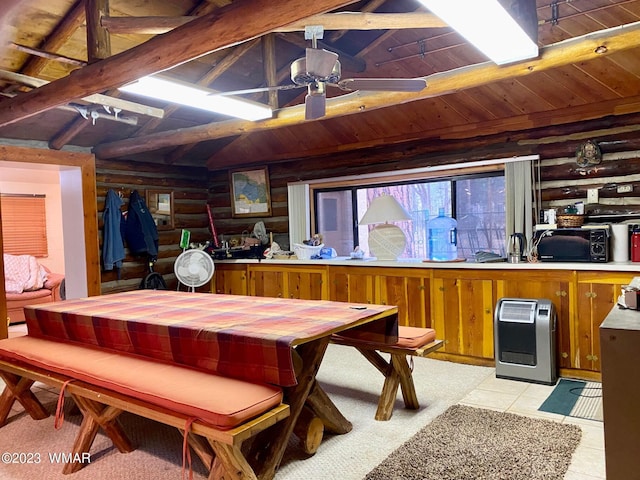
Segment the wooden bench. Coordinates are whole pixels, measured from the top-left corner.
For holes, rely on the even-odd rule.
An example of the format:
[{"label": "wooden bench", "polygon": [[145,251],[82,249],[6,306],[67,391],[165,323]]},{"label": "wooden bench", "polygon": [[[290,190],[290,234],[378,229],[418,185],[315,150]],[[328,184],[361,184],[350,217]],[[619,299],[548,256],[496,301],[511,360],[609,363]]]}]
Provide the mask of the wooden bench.
[{"label": "wooden bench", "polygon": [[[423,357],[443,346],[444,341],[435,339],[435,333],[434,329],[399,326],[398,342],[394,344],[387,344],[371,341],[361,338],[344,336],[335,334],[331,338],[332,343],[354,347],[385,376],[385,380],[374,419],[384,421],[391,418],[398,389],[400,385],[406,409],[419,409],[419,404],[412,375],[413,363],[411,357]],[[390,355],[387,361],[380,353],[386,353]]]},{"label": "wooden bench", "polygon": [[[0,399],[0,427],[5,424],[15,400],[19,402],[33,419],[43,419],[50,415],[30,390],[34,382],[40,382],[60,389],[61,400],[65,391],[71,396],[83,414],[83,420],[72,450],[74,460],[87,458],[97,431],[101,428],[121,452],[131,452],[134,448],[118,423],[118,416],[125,411],[178,428],[183,432],[187,441],[210,470],[209,478],[256,479],[255,471],[241,450],[243,442],[289,416],[289,406],[282,403],[282,391],[279,387],[255,384],[143,358],[87,347],[25,336],[0,341],[0,376],[7,385]],[[75,461],[64,466],[63,473],[73,473],[84,466],[81,462]]]}]

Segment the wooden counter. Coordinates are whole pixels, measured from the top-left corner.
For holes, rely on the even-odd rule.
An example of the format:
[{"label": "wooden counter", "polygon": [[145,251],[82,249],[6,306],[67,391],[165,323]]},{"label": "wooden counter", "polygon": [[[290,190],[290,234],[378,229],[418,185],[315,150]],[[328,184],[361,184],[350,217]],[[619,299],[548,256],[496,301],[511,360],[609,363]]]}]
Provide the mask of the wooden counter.
[{"label": "wooden counter", "polygon": [[445,347],[433,356],[452,361],[494,366],[493,322],[495,305],[501,297],[546,298],[554,303],[557,313],[557,362],[563,375],[600,380],[600,344],[598,328],[615,303],[623,285],[629,283],[634,276],[640,276],[640,264],[626,263],[536,263],[427,263],[418,261],[381,262],[373,260],[334,259],[330,260],[237,260],[216,262],[216,272],[212,282],[212,292],[289,298],[316,299],[398,305],[400,325],[436,328],[439,337],[445,340]]}]

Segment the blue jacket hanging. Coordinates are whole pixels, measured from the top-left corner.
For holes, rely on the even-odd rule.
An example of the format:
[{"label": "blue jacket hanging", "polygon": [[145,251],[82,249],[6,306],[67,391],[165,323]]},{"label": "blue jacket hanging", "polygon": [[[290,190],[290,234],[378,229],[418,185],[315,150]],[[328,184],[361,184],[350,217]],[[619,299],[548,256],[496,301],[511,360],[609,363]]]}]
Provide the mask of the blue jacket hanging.
[{"label": "blue jacket hanging", "polygon": [[103,220],[104,224],[103,231],[103,249],[102,254],[104,270],[109,271],[115,268],[119,270],[122,266],[122,261],[125,257],[125,253],[123,240],[121,232],[121,223],[124,219],[121,211],[121,207],[124,203],[120,196],[110,189],[107,193],[105,203],[105,208],[103,214]]},{"label": "blue jacket hanging", "polygon": [[124,235],[127,245],[133,255],[141,255],[145,254],[153,261],[157,260],[158,250],[158,236],[157,227],[151,214],[148,209],[144,200],[135,189],[130,195],[126,221],[124,225]]}]

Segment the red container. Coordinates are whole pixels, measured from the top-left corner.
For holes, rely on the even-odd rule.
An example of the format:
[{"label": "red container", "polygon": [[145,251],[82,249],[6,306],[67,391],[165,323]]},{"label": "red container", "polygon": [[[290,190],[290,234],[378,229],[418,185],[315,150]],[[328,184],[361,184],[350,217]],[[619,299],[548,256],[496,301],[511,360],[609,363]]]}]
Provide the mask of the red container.
[{"label": "red container", "polygon": [[640,262],[640,231],[634,231],[631,236],[631,253],[630,257],[632,262]]}]

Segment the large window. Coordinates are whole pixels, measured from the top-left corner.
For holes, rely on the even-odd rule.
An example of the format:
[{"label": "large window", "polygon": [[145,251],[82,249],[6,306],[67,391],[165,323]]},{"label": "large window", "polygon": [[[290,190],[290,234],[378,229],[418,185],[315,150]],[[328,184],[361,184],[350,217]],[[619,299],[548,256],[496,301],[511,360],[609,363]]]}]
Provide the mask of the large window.
[{"label": "large window", "polygon": [[503,172],[495,172],[487,174],[465,175],[419,181],[408,181],[390,184],[360,185],[314,189],[315,231],[323,234],[325,245],[335,248],[339,255],[348,255],[357,244],[367,252],[368,234],[373,225],[357,225],[374,197],[384,194],[392,195],[402,204],[411,216],[411,221],[397,223],[407,236],[407,246],[400,258],[427,258],[427,223],[437,216],[440,208],[444,209],[446,215],[454,217],[458,223],[458,257],[472,259],[477,251],[489,251],[505,256],[505,185]]}]

